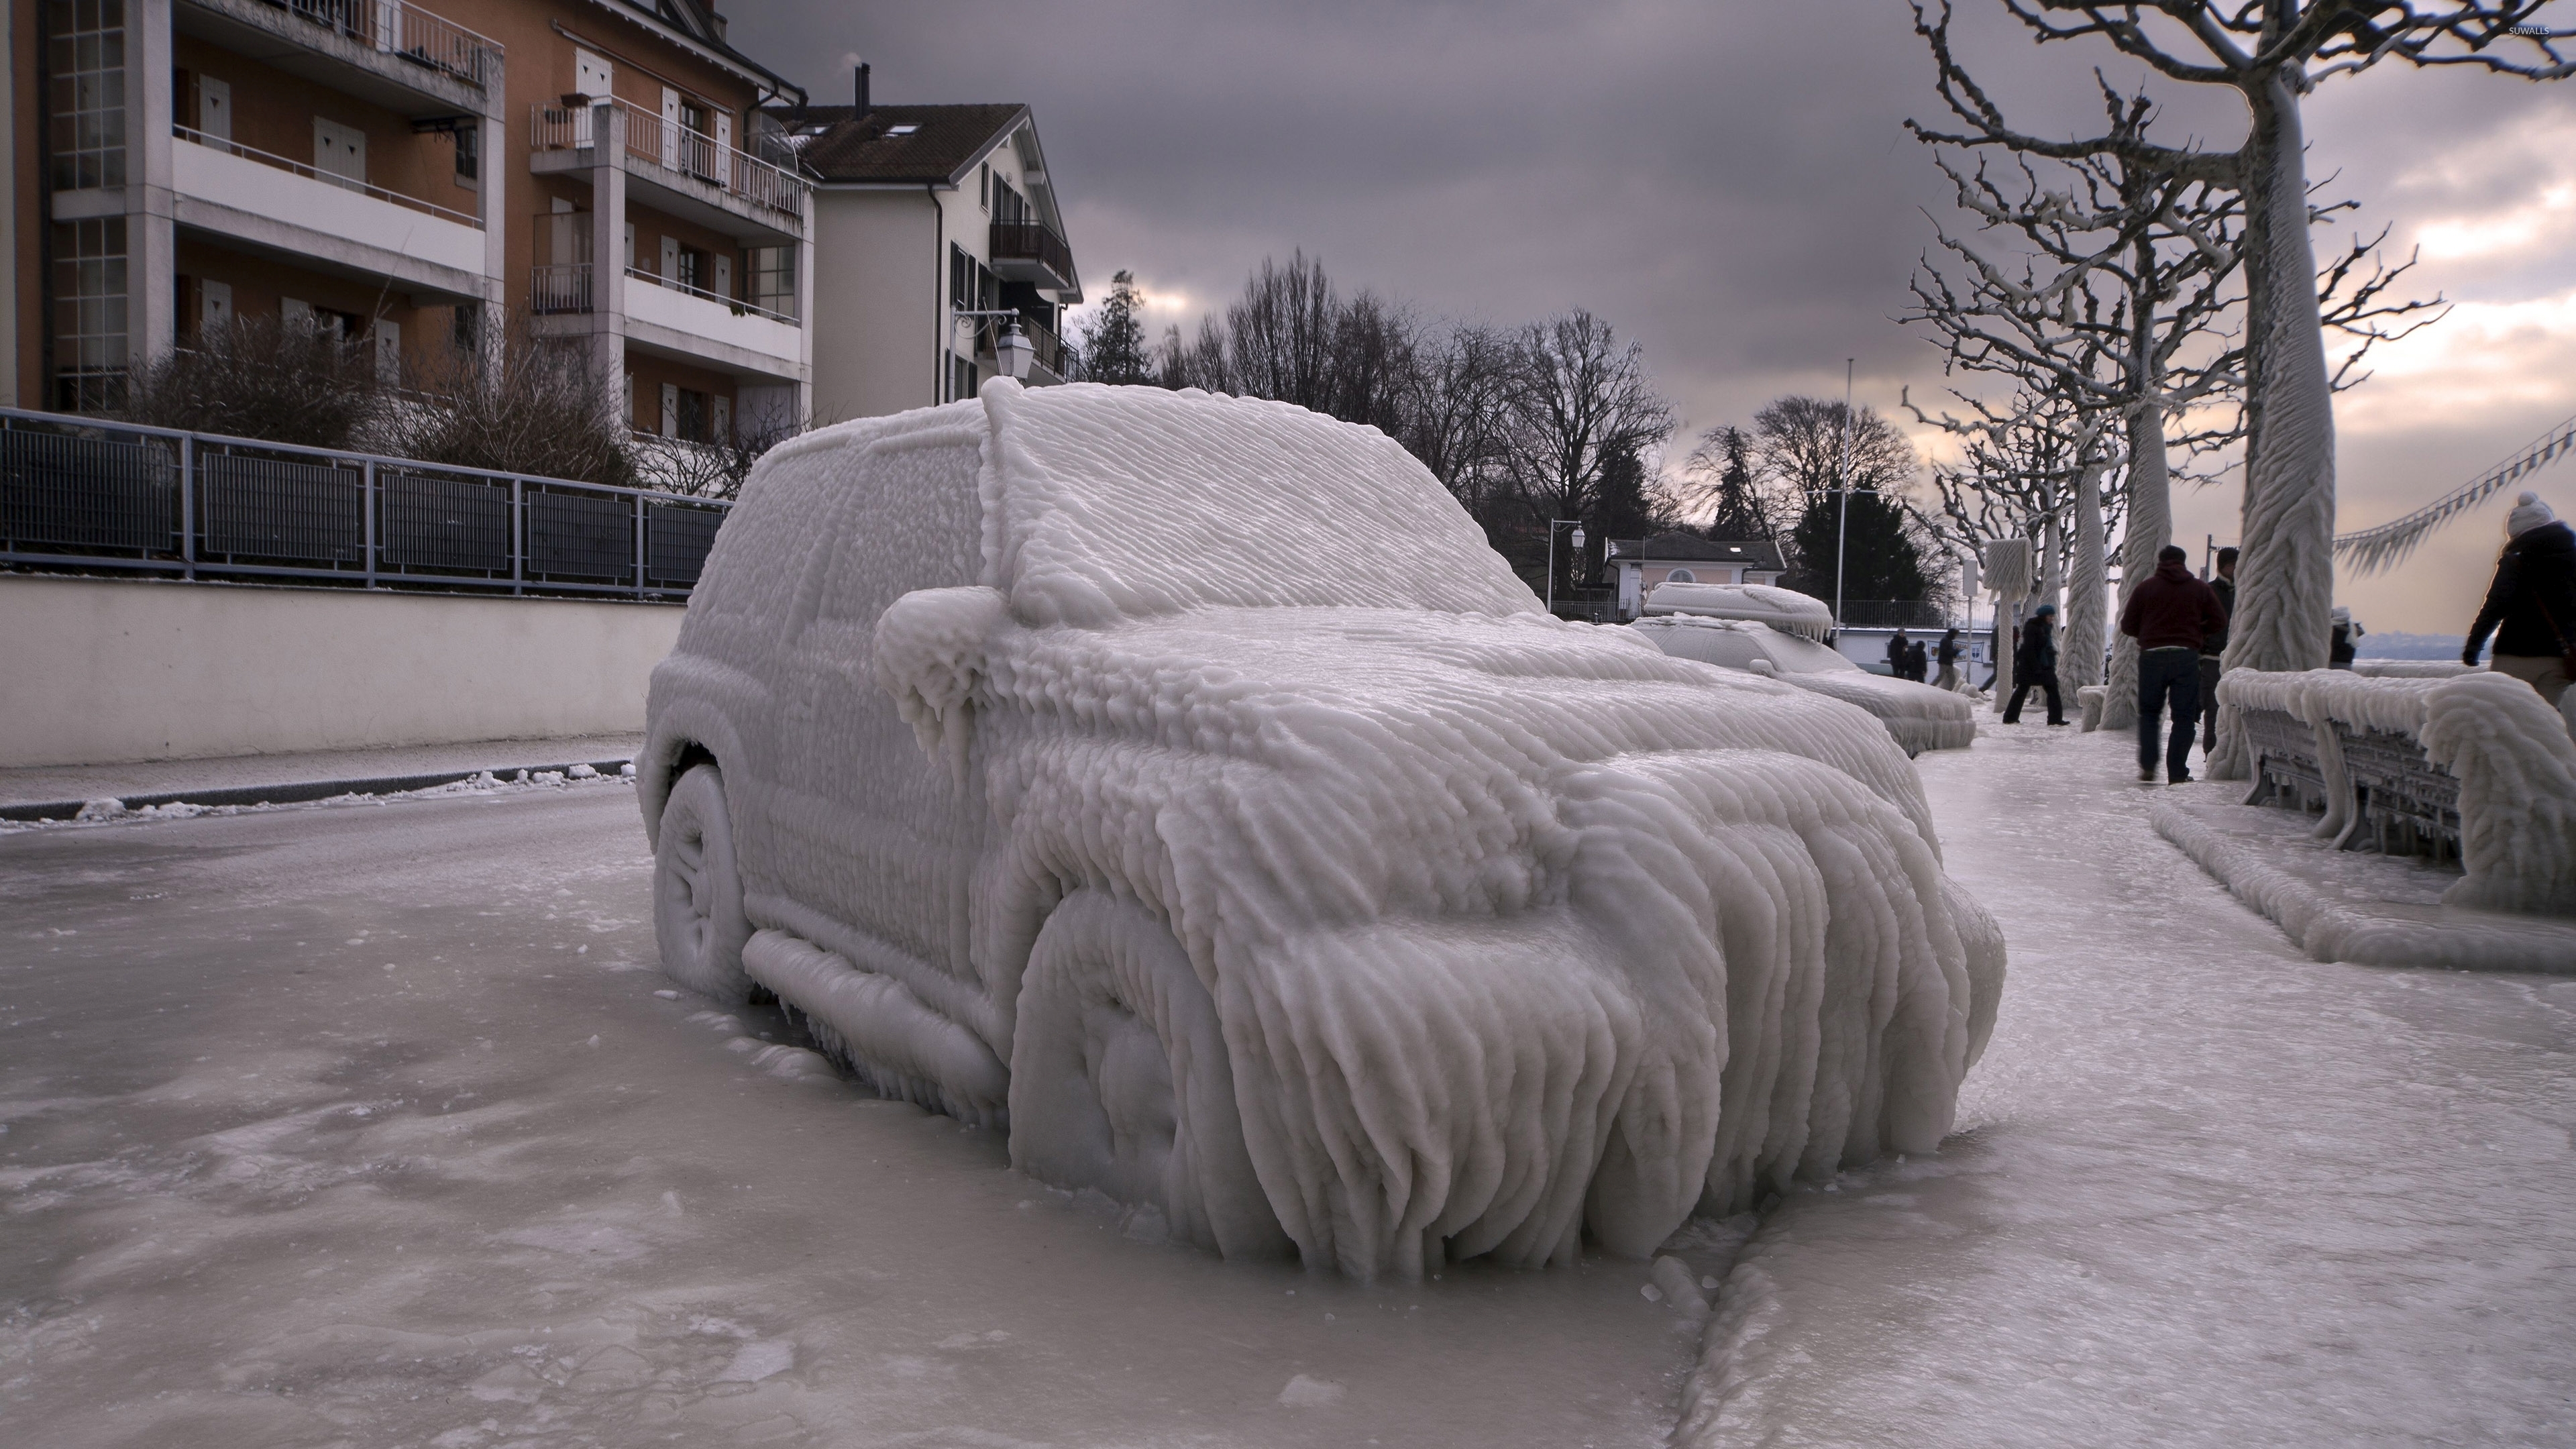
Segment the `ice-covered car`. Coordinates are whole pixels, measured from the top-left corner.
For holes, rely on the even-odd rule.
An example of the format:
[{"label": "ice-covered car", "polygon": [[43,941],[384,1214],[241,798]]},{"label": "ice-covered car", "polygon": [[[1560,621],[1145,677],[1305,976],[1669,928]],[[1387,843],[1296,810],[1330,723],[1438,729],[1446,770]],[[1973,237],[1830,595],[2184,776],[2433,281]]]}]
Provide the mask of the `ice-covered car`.
[{"label": "ice-covered car", "polygon": [[[1670,655],[1775,678],[1803,689],[1853,704],[1874,715],[1909,756],[1931,750],[1969,747],[1976,734],[1972,703],[1966,696],[1922,683],[1873,674],[1807,632],[1804,619],[1758,621],[1782,607],[1767,600],[1752,601],[1758,612],[1718,613],[1726,601],[1706,601],[1707,611],[1671,612],[1641,618],[1629,626]],[[1656,598],[1677,587],[1705,594],[1732,590],[1727,586],[1662,586],[1655,591]],[[1814,614],[1829,626],[1831,616],[1811,598]],[[1763,588],[1767,595],[1789,591]]]},{"label": "ice-covered car", "polygon": [[1008,1130],[1013,1165],[1040,1180],[1161,1212],[1174,1235],[1235,1255],[1299,1254],[1310,1267],[1406,1276],[1478,1254],[1521,1265],[1570,1261],[1587,1235],[1614,1253],[1647,1254],[1699,1204],[1722,1208],[1883,1152],[1931,1150],[1994,1017],[2004,952],[1992,919],[1946,877],[1915,772],[1868,715],[1819,695],[1665,656],[1628,631],[1552,620],[1437,482],[1389,438],[1282,404],[1153,389],[989,384],[979,399],[818,430],[768,454],[717,540],[672,655],[654,671],[639,779],[665,970],[711,997],[770,991],[875,1090]]}]

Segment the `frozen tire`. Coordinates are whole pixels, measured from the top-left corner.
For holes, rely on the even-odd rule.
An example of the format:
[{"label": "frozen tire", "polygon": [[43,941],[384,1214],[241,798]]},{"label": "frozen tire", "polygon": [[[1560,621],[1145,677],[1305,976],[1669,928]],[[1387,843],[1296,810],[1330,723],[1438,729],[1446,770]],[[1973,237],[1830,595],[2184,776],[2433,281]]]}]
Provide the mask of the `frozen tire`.
[{"label": "frozen tire", "polygon": [[1143,907],[1094,890],[1066,897],[1037,936],[1018,999],[1008,1100],[1012,1166],[1039,1180],[1067,1190],[1094,1189],[1121,1203],[1160,1210],[1173,1236],[1236,1258],[1285,1256],[1292,1248],[1256,1176],[1245,1143],[1226,1049],[1214,1004],[1170,930]]},{"label": "frozen tire", "polygon": [[730,1005],[744,1003],[753,984],[743,970],[742,951],[752,931],[743,910],[742,892],[721,773],[712,765],[698,765],[686,771],[670,791],[659,825],[653,889],[657,941],[665,973],[681,985]]}]

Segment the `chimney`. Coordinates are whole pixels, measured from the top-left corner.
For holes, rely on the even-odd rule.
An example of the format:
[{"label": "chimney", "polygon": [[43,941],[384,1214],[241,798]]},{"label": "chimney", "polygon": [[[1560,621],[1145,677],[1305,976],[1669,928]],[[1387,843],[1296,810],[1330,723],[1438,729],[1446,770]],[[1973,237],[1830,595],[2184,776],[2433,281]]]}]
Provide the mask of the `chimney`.
[{"label": "chimney", "polygon": [[870,88],[870,64],[863,62],[857,66],[855,76],[855,108],[854,119],[864,118],[871,109]]}]

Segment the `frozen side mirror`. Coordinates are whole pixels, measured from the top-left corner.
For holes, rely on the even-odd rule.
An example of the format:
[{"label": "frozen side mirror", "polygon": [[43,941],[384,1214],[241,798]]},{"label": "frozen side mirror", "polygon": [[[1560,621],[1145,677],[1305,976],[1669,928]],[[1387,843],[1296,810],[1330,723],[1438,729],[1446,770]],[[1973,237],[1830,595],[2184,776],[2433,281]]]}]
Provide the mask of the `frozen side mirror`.
[{"label": "frozen side mirror", "polygon": [[873,676],[892,698],[927,756],[946,764],[953,779],[964,783],[974,695],[984,678],[983,667],[988,641],[1009,619],[1008,601],[1000,591],[984,585],[915,590],[894,601],[878,620],[873,637]]}]

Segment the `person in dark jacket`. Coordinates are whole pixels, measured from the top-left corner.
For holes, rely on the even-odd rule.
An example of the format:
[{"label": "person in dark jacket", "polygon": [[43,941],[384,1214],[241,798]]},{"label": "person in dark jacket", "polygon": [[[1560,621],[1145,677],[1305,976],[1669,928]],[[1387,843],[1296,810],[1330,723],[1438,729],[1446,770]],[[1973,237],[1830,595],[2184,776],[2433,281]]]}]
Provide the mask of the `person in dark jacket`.
[{"label": "person in dark jacket", "polygon": [[1907,678],[1909,643],[1905,629],[1899,627],[1885,646],[1885,655],[1891,677],[1902,679]]},{"label": "person in dark jacket", "polygon": [[[2228,629],[2223,625],[2202,641],[2199,663],[2199,697],[2204,706],[2201,712],[2203,753],[2214,752],[2216,744],[2216,725],[2215,692],[2221,673],[2221,658],[2228,640]],[[2235,598],[2234,574],[2239,556],[2239,548],[2231,546],[2218,550],[2216,557],[2216,576],[2209,581],[2209,586],[2218,599],[2223,619],[2231,620]]]},{"label": "person in dark jacket", "polygon": [[2199,657],[2209,634],[2226,629],[2228,621],[2211,586],[2190,574],[2184,549],[2170,545],[2159,551],[2157,571],[2134,590],[2120,618],[2121,633],[2139,640],[2139,780],[2153,783],[2163,709],[2170,698],[2174,726],[2164,752],[2169,783],[2190,783],[2188,759],[2201,702]]},{"label": "person in dark jacket", "polygon": [[1960,631],[1954,627],[1946,631],[1938,646],[1937,661],[1939,673],[1932,682],[1943,690],[1955,690],[1960,682],[1957,666],[1961,652]]},{"label": "person in dark jacket", "polygon": [[2357,642],[2367,631],[2352,618],[2348,607],[2337,605],[2331,610],[2331,626],[2329,668],[2341,670],[2351,670],[2357,657]]},{"label": "person in dark jacket", "polygon": [[2509,540],[2502,552],[2486,599],[2469,632],[2462,662],[2474,666],[2491,630],[2494,634],[2493,670],[2526,680],[2554,707],[2570,687],[2569,655],[2576,642],[2576,536],[2534,493],[2524,492],[2506,520]]},{"label": "person in dark jacket", "polygon": [[2042,603],[2022,629],[2015,661],[2015,691],[2002,716],[2005,724],[2018,724],[2024,698],[2032,688],[2043,689],[2047,704],[2049,726],[2065,725],[2057,671],[2057,650],[2053,639],[2054,603]]},{"label": "person in dark jacket", "polygon": [[1908,668],[1906,677],[1914,682],[1925,683],[1928,677],[1928,660],[1926,646],[1922,641],[1916,640],[1909,647],[1907,659]]}]

